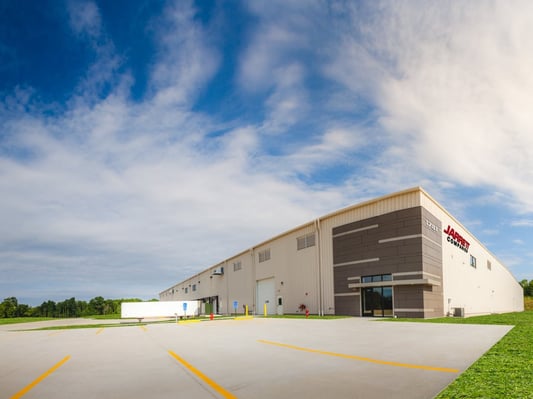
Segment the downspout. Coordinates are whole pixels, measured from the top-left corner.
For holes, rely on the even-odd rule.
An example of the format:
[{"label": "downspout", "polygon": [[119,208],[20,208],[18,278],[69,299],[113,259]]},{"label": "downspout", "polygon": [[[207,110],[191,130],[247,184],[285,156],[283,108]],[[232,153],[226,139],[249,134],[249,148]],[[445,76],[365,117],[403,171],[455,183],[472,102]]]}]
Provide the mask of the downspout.
[{"label": "downspout", "polygon": [[229,301],[229,274],[227,266],[227,259],[224,263],[224,272],[223,274],[226,280],[226,313],[228,314],[232,313],[230,312]]},{"label": "downspout", "polygon": [[253,314],[255,317],[256,311],[256,306],[257,296],[256,298],[257,292],[257,280],[256,271],[255,256],[255,252],[253,246],[250,250],[250,252],[252,260],[252,292],[253,310]]},{"label": "downspout", "polygon": [[322,288],[321,265],[321,236],[320,223],[320,219],[315,219],[315,223],[317,234],[317,256],[318,278],[318,298],[319,304],[318,308],[319,316],[323,316],[324,314],[323,307]]}]

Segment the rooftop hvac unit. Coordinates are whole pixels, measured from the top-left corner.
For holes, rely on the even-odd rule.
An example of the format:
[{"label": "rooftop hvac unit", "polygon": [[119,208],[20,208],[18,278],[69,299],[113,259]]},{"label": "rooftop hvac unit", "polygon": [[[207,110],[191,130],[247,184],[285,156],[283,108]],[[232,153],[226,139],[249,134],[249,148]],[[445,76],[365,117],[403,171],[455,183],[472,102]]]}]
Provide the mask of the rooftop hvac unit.
[{"label": "rooftop hvac unit", "polygon": [[464,308],[454,308],[454,317],[464,317]]},{"label": "rooftop hvac unit", "polygon": [[212,273],[214,275],[223,275],[224,273],[224,268],[222,267],[218,267],[220,268],[215,268]]}]

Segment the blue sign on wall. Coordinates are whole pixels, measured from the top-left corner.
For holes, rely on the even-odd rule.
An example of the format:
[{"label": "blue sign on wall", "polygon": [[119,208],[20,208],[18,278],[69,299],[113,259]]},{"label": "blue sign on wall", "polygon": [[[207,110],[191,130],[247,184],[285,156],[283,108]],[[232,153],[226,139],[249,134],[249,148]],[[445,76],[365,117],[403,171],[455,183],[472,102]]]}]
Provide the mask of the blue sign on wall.
[{"label": "blue sign on wall", "polygon": [[185,301],[183,304],[183,311],[186,312],[187,308],[187,304]]},{"label": "blue sign on wall", "polygon": [[237,309],[238,305],[238,301],[234,301],[233,304],[234,309]]}]

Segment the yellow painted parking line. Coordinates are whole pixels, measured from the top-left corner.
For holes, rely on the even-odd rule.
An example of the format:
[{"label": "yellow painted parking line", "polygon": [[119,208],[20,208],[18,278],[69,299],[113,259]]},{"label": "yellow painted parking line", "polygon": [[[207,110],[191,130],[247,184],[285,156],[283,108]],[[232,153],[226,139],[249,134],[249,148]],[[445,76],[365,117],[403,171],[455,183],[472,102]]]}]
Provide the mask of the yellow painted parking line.
[{"label": "yellow painted parking line", "polygon": [[97,335],[103,332],[104,328],[100,328],[96,333],[96,335]]},{"label": "yellow painted parking line", "polygon": [[70,359],[70,355],[68,355],[39,377],[27,386],[17,393],[9,398],[12,399],[18,399],[25,395],[27,393],[46,378],[54,372],[65,363]]},{"label": "yellow painted parking line", "polygon": [[201,372],[182,358],[177,355],[173,351],[169,350],[168,353],[191,372],[207,384],[226,399],[237,399],[237,397],[231,393]]},{"label": "yellow painted parking line", "polygon": [[146,327],[144,326],[139,326],[139,328],[140,328],[145,332],[147,332],[148,331]]},{"label": "yellow painted parking line", "polygon": [[65,331],[54,331],[56,332],[49,333],[48,336],[52,336],[60,334],[61,333]]},{"label": "yellow painted parking line", "polygon": [[191,320],[182,320],[178,321],[178,324],[191,324],[201,322],[201,320],[199,319],[195,319]]},{"label": "yellow painted parking line", "polygon": [[251,320],[255,318],[252,316],[238,316],[233,320],[239,320],[237,321],[244,320]]},{"label": "yellow painted parking line", "polygon": [[258,342],[262,343],[291,349],[337,357],[373,363],[383,365],[398,367],[409,368],[452,373],[457,373],[461,370],[451,368],[447,368],[403,363],[391,361],[387,361],[357,356],[325,351],[301,347],[280,343],[264,340],[258,340]]}]

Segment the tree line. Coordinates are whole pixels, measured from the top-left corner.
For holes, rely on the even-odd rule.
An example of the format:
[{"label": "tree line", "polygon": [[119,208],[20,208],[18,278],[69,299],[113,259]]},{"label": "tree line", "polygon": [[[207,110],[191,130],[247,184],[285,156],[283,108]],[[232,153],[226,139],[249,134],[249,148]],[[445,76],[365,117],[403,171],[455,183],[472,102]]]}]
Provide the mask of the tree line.
[{"label": "tree line", "polygon": [[0,305],[0,318],[27,317],[38,317],[71,318],[98,315],[121,314],[121,302],[141,302],[142,300],[137,298],[129,299],[105,299],[101,296],[97,296],[89,301],[77,300],[73,297],[60,302],[55,302],[51,300],[45,301],[40,305],[34,307],[24,304],[19,303],[16,297],[5,298]]},{"label": "tree line", "polygon": [[529,281],[525,279],[520,282],[520,284],[524,291],[524,296],[531,297],[533,297],[533,280],[531,280],[528,282]]}]

